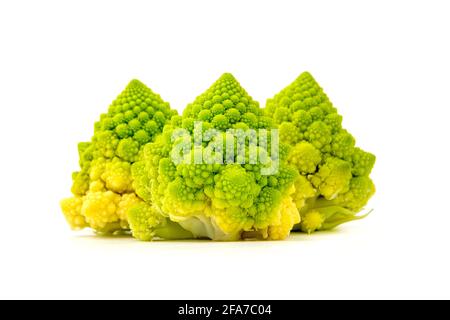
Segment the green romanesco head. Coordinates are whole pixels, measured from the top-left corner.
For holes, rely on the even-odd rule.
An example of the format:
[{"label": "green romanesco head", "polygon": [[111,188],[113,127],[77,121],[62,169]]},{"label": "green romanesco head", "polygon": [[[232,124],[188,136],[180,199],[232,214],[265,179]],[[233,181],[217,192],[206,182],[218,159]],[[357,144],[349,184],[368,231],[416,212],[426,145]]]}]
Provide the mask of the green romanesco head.
[{"label": "green romanesco head", "polygon": [[[144,145],[154,140],[155,136],[162,131],[163,127],[176,113],[161,97],[153,92],[138,80],[133,80],[109,107],[108,112],[101,115],[99,121],[95,123],[93,136],[90,142],[83,142],[78,145],[80,170],[74,173],[72,189],[73,197],[63,200],[61,204],[62,209],[70,225],[75,229],[90,227],[98,232],[111,233],[129,229],[127,211],[133,206],[143,201],[136,196],[134,190],[131,169],[133,163],[137,160]],[[142,179],[137,184],[146,184]],[[139,171],[139,167],[135,167],[134,171]],[[149,199],[148,194],[145,199]]]},{"label": "green romanesco head", "polygon": [[[139,239],[148,240],[162,236],[155,233],[155,227],[161,224],[160,220],[154,218],[156,213],[166,222],[176,223],[197,238],[208,238],[216,240],[233,240],[251,237],[266,239],[282,239],[286,237],[294,225],[300,222],[299,213],[293,201],[294,183],[298,176],[297,171],[286,163],[287,147],[280,146],[279,151],[253,143],[264,140],[269,147],[278,138],[269,134],[273,126],[273,118],[265,115],[257,102],[252,99],[231,74],[224,74],[207,90],[186,107],[181,117],[173,117],[171,122],[166,124],[161,135],[144,147],[137,162],[132,165],[133,186],[137,193],[151,209],[144,209],[143,205],[132,211],[130,218],[132,231]],[[168,234],[167,238],[176,238],[176,235]]]},{"label": "green romanesco head", "polygon": [[366,204],[375,191],[374,186],[369,176],[375,162],[375,156],[355,146],[355,139],[349,132],[342,127],[342,118],[311,74],[304,72],[291,84],[267,101],[265,114],[274,120],[280,131],[281,142],[290,145],[288,156],[288,163],[295,167],[300,174],[295,184],[294,200],[301,214],[302,222],[296,228],[308,233],[318,230],[330,229],[342,223],[360,218],[356,215]]}]

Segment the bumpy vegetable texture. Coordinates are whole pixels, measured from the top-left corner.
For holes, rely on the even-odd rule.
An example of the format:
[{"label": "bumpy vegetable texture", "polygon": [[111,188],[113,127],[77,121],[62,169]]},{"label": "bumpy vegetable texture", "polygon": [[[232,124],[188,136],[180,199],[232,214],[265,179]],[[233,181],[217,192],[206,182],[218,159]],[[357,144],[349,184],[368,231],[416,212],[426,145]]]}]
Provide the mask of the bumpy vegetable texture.
[{"label": "bumpy vegetable texture", "polygon": [[68,222],[73,229],[81,229],[89,227],[101,233],[111,233],[129,230],[128,217],[128,212],[130,208],[143,202],[134,192],[131,165],[137,160],[139,152],[145,144],[154,140],[155,135],[161,132],[164,125],[177,112],[170,109],[169,104],[163,101],[160,96],[154,93],[142,83],[137,80],[133,80],[111,105],[107,113],[101,115],[100,120],[94,125],[94,133],[91,142],[83,142],[78,145],[80,171],[73,173],[72,197],[61,201],[61,207]]},{"label": "bumpy vegetable texture", "polygon": [[[224,74],[207,90],[186,107],[182,116],[176,116],[165,126],[161,135],[144,147],[137,162],[132,165],[133,186],[137,194],[144,202],[134,206],[129,212],[129,220],[132,232],[135,237],[142,240],[151,240],[156,238],[173,239],[198,238],[209,238],[215,240],[238,240],[246,238],[271,239],[283,239],[287,237],[294,226],[300,222],[300,216],[293,199],[294,183],[298,178],[298,172],[293,168],[288,166],[281,146],[281,157],[277,158],[263,148],[257,147],[257,159],[249,160],[249,143],[239,144],[238,140],[223,132],[227,129],[272,129],[272,120],[264,114],[258,103],[252,99],[231,74]],[[174,161],[172,156],[180,142],[188,143],[188,148],[181,162]],[[201,133],[206,134],[208,129],[221,130],[219,134],[195,144],[195,137]],[[233,157],[226,153],[217,152],[221,147],[225,148],[230,139],[234,139],[230,146],[236,151]],[[269,175],[263,175],[261,170],[270,168],[276,160],[280,169]],[[202,163],[191,163],[197,153],[203,156]],[[240,159],[237,151],[240,147],[246,150],[245,159]],[[199,120],[202,124],[201,132],[195,125]],[[216,140],[219,136],[223,138],[222,143]]]},{"label": "bumpy vegetable texture", "polygon": [[375,187],[369,176],[375,162],[375,156],[355,146],[355,138],[342,127],[342,118],[311,74],[304,72],[295,81],[272,98],[267,101],[265,113],[274,119],[280,131],[280,140],[290,146],[288,157],[288,163],[296,167],[300,174],[295,183],[294,200],[303,220],[294,229],[309,233],[319,230],[331,229],[343,223],[362,218],[358,214],[364,207],[375,191]]},{"label": "bumpy vegetable texture", "polygon": [[[141,240],[209,238],[215,240],[238,240],[250,238],[274,240],[286,238],[292,230],[310,233],[319,230],[326,230],[365,216],[358,215],[376,190],[369,176],[375,162],[375,156],[355,146],[355,139],[342,126],[342,119],[321,88],[309,73],[304,73],[268,102],[264,110],[252,99],[231,74],[225,74],[186,108],[181,117],[157,95],[136,79],[132,81],[95,125],[92,140],[78,145],[80,170],[73,174],[72,197],[60,202],[63,212],[72,229],[91,228],[100,233],[115,233],[131,230],[134,237]],[[270,129],[279,128],[281,143],[276,151],[270,147],[276,136],[270,136]],[[253,144],[265,135],[268,147]],[[262,129],[262,135],[252,135],[250,130]]]}]

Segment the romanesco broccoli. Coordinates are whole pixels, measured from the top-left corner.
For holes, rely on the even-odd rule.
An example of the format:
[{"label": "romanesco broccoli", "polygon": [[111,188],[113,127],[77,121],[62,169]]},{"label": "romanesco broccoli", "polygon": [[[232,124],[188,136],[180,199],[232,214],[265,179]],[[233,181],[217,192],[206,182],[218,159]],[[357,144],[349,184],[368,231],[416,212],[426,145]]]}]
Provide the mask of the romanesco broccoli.
[{"label": "romanesco broccoli", "polygon": [[138,80],[133,80],[111,105],[107,113],[101,115],[100,120],[95,124],[93,136],[91,142],[83,142],[78,145],[80,170],[73,174],[72,198],[64,199],[61,204],[64,215],[72,228],[77,229],[88,227],[102,233],[112,233],[129,229],[128,218],[128,212],[131,207],[144,203],[134,192],[131,166],[138,157],[139,152],[144,145],[154,140],[155,135],[162,131],[164,125],[177,112],[170,109],[169,104],[163,101],[160,96],[154,93]]},{"label": "romanesco broccoli", "polygon": [[[245,135],[247,129],[270,129],[273,125],[270,117],[265,116],[258,103],[252,99],[231,74],[224,74],[205,92],[188,105],[181,116],[176,116],[165,126],[161,135],[144,147],[137,162],[132,165],[133,185],[138,196],[144,200],[146,204],[139,204],[131,210],[129,218],[133,234],[137,239],[148,240],[158,237],[173,239],[191,237],[218,240],[235,240],[247,238],[274,239],[283,239],[287,237],[294,225],[300,223],[300,216],[293,199],[294,187],[298,174],[294,168],[287,165],[286,160],[273,157],[259,146],[255,146],[257,156],[253,158],[250,151],[254,137],[250,135],[239,140],[239,135]],[[178,145],[187,145],[181,162],[174,161],[173,155],[180,151]],[[279,161],[279,168],[272,174],[262,174],[275,161]],[[197,137],[208,136],[208,129],[217,129],[216,133],[196,144]],[[230,148],[237,152],[231,156],[223,151]],[[236,129],[236,136],[230,136],[227,129]],[[202,158],[202,162],[194,162],[199,154]],[[238,149],[246,151],[239,154]],[[200,129],[195,126],[200,122]]]},{"label": "romanesco broccoli", "polygon": [[342,118],[337,112],[322,89],[310,74],[306,72],[298,77],[295,81],[267,102],[265,110],[266,115],[274,119],[279,128],[281,141],[289,145],[288,163],[296,167],[300,174],[295,183],[294,201],[301,214],[301,223],[296,225],[295,229],[309,233],[319,230],[325,230],[333,228],[343,223],[365,217],[357,215],[366,204],[375,191],[375,187],[369,176],[375,162],[375,156],[355,146],[355,140],[352,135],[342,128]]},{"label": "romanesco broccoli", "polygon": [[315,231],[331,229],[343,223],[365,217],[359,214],[375,191],[375,186],[369,176],[375,162],[375,156],[355,146],[355,138],[342,127],[342,119],[321,88],[309,73],[303,73],[291,84],[267,102],[265,109],[261,109],[231,74],[224,74],[207,90],[186,107],[181,116],[157,95],[139,81],[133,79],[94,126],[94,134],[90,142],[83,142],[78,145],[80,171],[73,173],[72,197],[60,202],[63,212],[72,229],[80,229],[89,227],[100,233],[130,232],[139,240],[208,238],[215,240],[265,239],[274,240],[286,238],[292,230],[310,233]]}]

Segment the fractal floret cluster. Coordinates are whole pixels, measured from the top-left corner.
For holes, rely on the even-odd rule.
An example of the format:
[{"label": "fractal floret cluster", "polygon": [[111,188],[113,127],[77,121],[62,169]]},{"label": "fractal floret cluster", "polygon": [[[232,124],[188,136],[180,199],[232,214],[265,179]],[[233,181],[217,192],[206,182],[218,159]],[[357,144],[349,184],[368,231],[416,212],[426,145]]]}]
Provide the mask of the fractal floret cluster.
[{"label": "fractal floret cluster", "polygon": [[302,222],[294,228],[309,233],[318,230],[331,229],[345,222],[362,218],[358,214],[364,207],[375,191],[375,187],[369,176],[375,162],[375,156],[355,146],[355,139],[348,131],[342,128],[342,117],[337,112],[319,85],[309,73],[305,72],[298,77],[293,83],[284,89],[273,98],[267,101],[266,113],[272,117],[279,128],[281,140],[288,144],[290,148],[288,163],[297,169],[300,175],[296,182],[295,203],[301,215]]},{"label": "fractal floret cluster", "polygon": [[62,210],[71,227],[75,229],[81,229],[88,227],[102,233],[112,233],[124,230],[129,230],[128,215],[129,209],[143,201],[134,192],[131,170],[133,164],[137,159],[143,146],[152,141],[156,135],[161,132],[166,122],[177,112],[170,109],[169,104],[139,81],[133,80],[111,105],[107,113],[101,115],[99,120],[94,127],[94,134],[90,142],[82,142],[78,144],[80,171],[73,173],[72,198],[64,199],[61,203]]},{"label": "fractal floret cluster", "polygon": [[355,146],[355,138],[342,127],[342,119],[321,88],[309,73],[303,73],[291,84],[268,101],[264,109],[259,106],[231,74],[224,74],[209,88],[185,108],[181,116],[171,109],[169,104],[139,81],[133,79],[94,126],[94,134],[90,142],[83,142],[78,145],[80,170],[73,174],[72,197],[60,202],[63,212],[72,229],[90,228],[101,234],[130,234],[140,240],[209,239],[223,241],[232,241],[248,239],[269,240],[283,240],[293,231],[310,233],[333,228],[343,223],[362,218],[361,212],[376,190],[369,175],[375,162],[375,156]]}]

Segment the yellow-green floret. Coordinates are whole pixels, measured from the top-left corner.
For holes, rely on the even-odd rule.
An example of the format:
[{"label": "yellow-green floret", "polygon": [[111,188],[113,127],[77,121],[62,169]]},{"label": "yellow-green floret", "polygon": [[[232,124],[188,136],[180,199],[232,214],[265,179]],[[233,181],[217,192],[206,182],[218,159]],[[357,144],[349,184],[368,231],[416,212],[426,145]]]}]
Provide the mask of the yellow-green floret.
[{"label": "yellow-green floret", "polygon": [[72,189],[73,197],[61,201],[62,210],[70,226],[75,229],[90,227],[98,232],[107,233],[129,230],[128,215],[130,208],[144,202],[135,194],[131,172],[131,166],[138,158],[139,153],[144,145],[154,140],[155,136],[162,131],[163,127],[176,113],[161,97],[153,92],[138,80],[133,80],[109,107],[108,112],[101,115],[99,120],[94,127],[94,134],[90,142],[83,142],[78,145],[80,170],[74,173]]},{"label": "yellow-green floret", "polygon": [[[300,223],[300,216],[294,201],[295,182],[298,176],[297,170],[287,164],[286,153],[280,152],[280,157],[258,144],[252,144],[256,138],[250,134],[246,136],[245,130],[271,129],[274,125],[272,119],[264,114],[258,103],[252,99],[231,74],[224,74],[210,88],[188,105],[181,116],[175,117],[165,126],[161,135],[144,147],[139,160],[132,165],[133,185],[137,193],[146,203],[131,211],[130,218],[131,227],[134,237],[143,240],[150,240],[156,237],[171,239],[191,237],[218,240],[238,240],[248,238],[271,239],[283,239],[287,237],[294,225]],[[230,136],[229,129],[243,129]],[[274,162],[278,163],[277,170],[269,171]],[[269,146],[272,138],[270,136],[266,138]],[[179,162],[175,159],[183,151]],[[194,161],[200,155],[202,161]],[[232,149],[232,153],[223,152]],[[255,145],[254,153],[250,152]],[[265,168],[269,174],[264,173]]]},{"label": "yellow-green floret", "polygon": [[374,185],[369,176],[375,162],[375,156],[355,146],[355,140],[351,134],[342,128],[342,118],[311,74],[304,72],[295,81],[272,98],[267,101],[265,112],[266,116],[273,118],[280,131],[280,138],[281,142],[289,145],[288,163],[296,168],[300,174],[295,183],[294,201],[301,215],[302,222],[296,225],[294,229],[309,233],[319,230],[325,230],[333,228],[343,223],[365,217],[357,215],[364,207],[375,191]]}]

